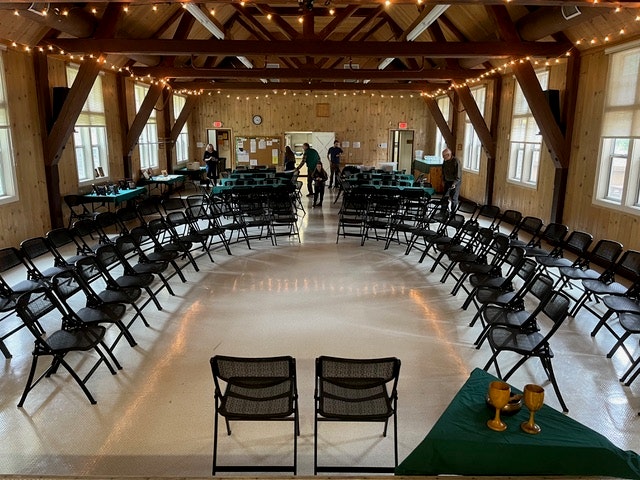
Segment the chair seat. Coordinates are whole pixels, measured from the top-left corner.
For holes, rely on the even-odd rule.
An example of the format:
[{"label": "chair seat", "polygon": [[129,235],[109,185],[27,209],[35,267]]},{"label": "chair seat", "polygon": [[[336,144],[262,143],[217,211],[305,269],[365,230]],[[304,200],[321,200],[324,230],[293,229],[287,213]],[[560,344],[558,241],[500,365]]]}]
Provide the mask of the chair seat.
[{"label": "chair seat", "polygon": [[523,354],[527,354],[532,351],[536,350],[540,343],[544,340],[544,336],[540,332],[526,333],[520,333],[516,329],[496,327],[490,330],[489,335],[489,339],[492,345],[498,346],[502,350],[507,350]]},{"label": "chair seat", "polygon": [[572,267],[573,263],[572,261],[566,258],[562,258],[546,256],[537,256],[536,259],[539,264],[545,267],[550,268],[560,268],[565,267],[567,268]]},{"label": "chair seat", "polygon": [[101,301],[108,303],[130,303],[134,302],[141,297],[142,293],[141,289],[135,288],[124,288],[126,289],[111,290],[109,289],[101,291],[98,295]]},{"label": "chair seat", "polygon": [[140,274],[138,275],[124,275],[117,278],[116,277],[116,281],[119,286],[123,288],[138,287],[145,287],[151,285],[153,282],[154,278],[152,274]]},{"label": "chair seat", "polygon": [[134,271],[138,274],[156,274],[164,272],[168,268],[168,263],[164,262],[152,262],[148,263],[138,263],[133,266]]},{"label": "chair seat", "polygon": [[85,307],[80,309],[75,312],[78,317],[85,323],[99,323],[112,321],[121,318],[124,314],[127,308],[122,304],[104,304],[97,307]]},{"label": "chair seat", "polygon": [[317,413],[326,418],[337,418],[344,419],[348,417],[354,420],[384,420],[393,414],[393,409],[383,383],[375,379],[339,379],[339,383],[329,382],[325,380],[321,382],[322,392]]},{"label": "chair seat", "polygon": [[489,304],[487,303],[502,305],[508,304],[510,302],[517,296],[517,292],[509,292],[497,291],[493,289],[489,288],[480,288],[476,295],[476,300],[481,304]]},{"label": "chair seat", "polygon": [[628,288],[621,284],[616,282],[606,284],[598,280],[588,279],[582,280],[582,284],[585,290],[599,295],[623,295],[627,292]]},{"label": "chair seat", "polygon": [[266,419],[272,419],[276,417],[286,418],[294,413],[294,387],[292,379],[286,378],[256,377],[258,378],[243,378],[239,380],[233,380],[228,384],[218,410],[221,415],[233,419],[251,419],[255,420]]},{"label": "chair seat", "polygon": [[519,310],[515,311],[498,306],[488,306],[483,313],[486,324],[499,324],[513,326],[521,326],[530,318],[530,312],[523,310]]},{"label": "chair seat", "polygon": [[622,327],[627,331],[631,333],[640,333],[640,314],[628,312],[624,312],[619,314],[619,321]]},{"label": "chair seat", "polygon": [[106,330],[104,326],[92,326],[84,327],[79,330],[57,330],[47,337],[46,341],[51,350],[57,353],[61,353],[73,350],[88,350],[94,348],[96,342],[96,338],[102,338]]},{"label": "chair seat", "polygon": [[610,309],[618,312],[625,311],[636,313],[640,313],[640,305],[637,300],[626,297],[620,296],[605,296],[603,300],[604,305]]},{"label": "chair seat", "polygon": [[591,269],[583,270],[579,268],[575,267],[562,267],[558,270],[560,270],[561,275],[570,279],[575,280],[595,279],[599,278],[601,274],[596,271]]}]

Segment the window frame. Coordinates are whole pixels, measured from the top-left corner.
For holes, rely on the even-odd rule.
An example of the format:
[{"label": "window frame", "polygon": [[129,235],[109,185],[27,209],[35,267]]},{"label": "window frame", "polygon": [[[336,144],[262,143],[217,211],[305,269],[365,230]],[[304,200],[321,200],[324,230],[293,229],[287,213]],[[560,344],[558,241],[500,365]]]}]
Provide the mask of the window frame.
[{"label": "window frame", "polygon": [[[539,179],[543,140],[536,120],[530,108],[519,83],[515,80],[510,134],[509,139],[509,151],[507,175],[506,181],[511,184],[526,188],[537,189]],[[543,91],[548,88],[550,73],[548,69],[536,70],[536,76]],[[518,132],[522,132],[522,139],[514,140]],[[536,134],[531,135],[530,131],[537,131]],[[516,130],[517,123],[520,123],[520,127]],[[528,138],[532,136],[535,140]]]},{"label": "window frame", "polygon": [[[108,134],[104,100],[103,75],[102,71],[96,78],[79,116],[75,123],[72,138],[78,183],[79,186],[86,186],[99,181],[110,181]],[[78,73],[80,65],[71,63],[64,66],[68,85],[72,85]]]},{"label": "window frame", "polygon": [[[640,47],[637,41],[633,43],[619,46],[605,51],[609,58],[598,156],[592,201],[593,204],[635,215],[640,215],[640,135],[632,134],[637,131],[636,121],[640,116],[640,82],[637,77],[640,73]],[[616,160],[623,159],[624,168],[613,171]],[[620,194],[615,196],[610,193],[616,188]],[[631,79],[635,84],[629,85],[627,79]],[[632,70],[623,70],[630,65]],[[629,57],[632,62],[624,63]],[[620,150],[616,145],[625,146]]]},{"label": "window frame", "polygon": [[[464,145],[463,166],[463,170],[474,174],[479,174],[480,170],[482,151],[482,144],[472,123],[468,115],[465,113]],[[471,94],[484,119],[486,111],[486,103],[487,85],[481,85],[470,89]],[[483,91],[480,103],[478,100],[478,92]]]},{"label": "window frame", "polygon": [[[158,131],[157,116],[155,106],[140,134],[137,144],[139,156],[140,170],[145,171],[149,169],[157,171],[160,167],[159,156],[159,144],[160,146]],[[134,87],[134,95],[136,107],[136,114],[138,113],[150,87],[146,83],[135,82]],[[140,92],[144,91],[144,95]]]},{"label": "window frame", "polygon": [[0,51],[0,205],[9,204],[20,200],[16,172],[16,162],[13,145],[13,134],[11,126],[10,113],[8,105],[8,94],[5,73],[5,63],[4,54]]},{"label": "window frame", "polygon": [[[174,146],[175,157],[177,165],[183,165],[189,162],[189,141],[188,124],[186,121],[175,141]],[[172,102],[174,117],[174,122],[178,118],[186,103],[186,97],[178,94],[173,94]],[[180,154],[182,151],[184,155],[184,159],[180,160]]]},{"label": "window frame", "polygon": [[[448,95],[443,95],[436,98],[436,103],[442,114],[448,126],[450,126],[451,110],[451,100]],[[453,150],[453,146],[449,147],[446,142],[439,128],[436,125],[435,140],[435,150],[434,155],[443,163],[442,152],[447,146]]]}]

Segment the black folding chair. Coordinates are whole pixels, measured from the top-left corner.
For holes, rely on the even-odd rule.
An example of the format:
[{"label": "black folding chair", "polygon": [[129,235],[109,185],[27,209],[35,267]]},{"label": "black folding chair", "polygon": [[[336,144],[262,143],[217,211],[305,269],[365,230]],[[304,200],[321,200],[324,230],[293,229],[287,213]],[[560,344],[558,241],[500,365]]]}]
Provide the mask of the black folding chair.
[{"label": "black folding chair", "polygon": [[[298,400],[295,359],[289,356],[258,358],[247,358],[216,355],[210,361],[214,382],[214,408],[213,473],[222,472],[246,472],[283,471],[297,473],[297,438],[300,434],[299,425]],[[224,418],[228,435],[231,435],[230,421],[291,421],[293,425],[293,465],[219,465],[217,459],[219,415]]]},{"label": "black folding chair", "polygon": [[[401,363],[397,358],[352,359],[323,356],[316,359],[315,411],[314,418],[314,475],[320,472],[393,472],[398,463],[397,406],[397,386]],[[384,424],[383,437],[387,434],[388,421],[393,418],[394,426],[394,467],[352,466],[318,466],[318,427],[320,422],[380,422]]]}]

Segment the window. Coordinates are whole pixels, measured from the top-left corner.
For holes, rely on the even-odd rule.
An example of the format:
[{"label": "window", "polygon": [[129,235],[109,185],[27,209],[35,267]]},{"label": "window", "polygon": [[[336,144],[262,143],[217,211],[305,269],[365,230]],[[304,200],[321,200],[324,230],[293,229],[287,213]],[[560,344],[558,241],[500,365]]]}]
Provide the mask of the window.
[{"label": "window", "polygon": [[[477,134],[468,116],[465,114],[464,158],[463,156],[463,169],[479,173],[480,167],[480,161],[482,146]],[[486,92],[486,86],[482,86],[471,89],[471,93],[482,115],[484,116]]]},{"label": "window", "polygon": [[[79,184],[93,182],[95,178],[109,177],[108,164],[108,149],[105,113],[102,86],[102,76],[98,75],[93,85],[86,101],[74,127],[73,140]],[[79,67],[75,65],[68,65],[66,70],[68,85],[72,85],[78,73]]]},{"label": "window", "polygon": [[[156,114],[155,108],[153,109],[147,121],[147,123],[143,129],[138,140],[138,146],[140,158],[140,166],[141,170],[145,170],[149,168],[158,168],[159,164],[158,157],[158,136]],[[148,85],[136,83],[134,89],[136,108],[136,112],[139,111],[146,96],[149,88]]]},{"label": "window", "polygon": [[[436,101],[439,108],[442,113],[445,120],[448,124],[450,117],[450,100],[448,96],[437,97]],[[436,132],[435,151],[434,155],[439,158],[442,159],[441,155],[443,150],[448,147],[439,129],[437,127]]]},{"label": "window", "polygon": [[0,54],[0,204],[12,202],[17,200],[16,183],[13,151],[12,146],[10,124],[7,103],[6,85],[4,75],[3,57]]},{"label": "window", "polygon": [[640,74],[640,47],[609,51],[610,55],[609,70],[601,136],[601,145],[594,197],[597,202],[636,210],[640,208],[640,82],[638,78]]},{"label": "window", "polygon": [[[182,163],[188,161],[189,157],[188,146],[188,127],[186,121],[176,140],[175,145],[176,163]],[[174,118],[177,119],[185,105],[186,101],[186,97],[173,94],[173,99]]]},{"label": "window", "polygon": [[[528,186],[537,186],[542,140],[537,124],[519,84],[516,81],[510,141],[510,148],[508,180]],[[545,70],[537,72],[538,80],[542,89],[547,90],[549,73]]]}]

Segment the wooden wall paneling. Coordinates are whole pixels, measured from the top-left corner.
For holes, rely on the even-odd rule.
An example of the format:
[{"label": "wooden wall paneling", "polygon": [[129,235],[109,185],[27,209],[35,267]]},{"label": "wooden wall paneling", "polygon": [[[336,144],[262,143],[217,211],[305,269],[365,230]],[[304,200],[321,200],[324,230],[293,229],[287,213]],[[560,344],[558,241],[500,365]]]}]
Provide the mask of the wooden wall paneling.
[{"label": "wooden wall paneling", "polygon": [[[424,149],[429,115],[419,95],[374,95],[351,94],[343,95],[305,93],[294,95],[290,93],[265,96],[244,93],[240,94],[214,94],[200,97],[189,120],[191,150],[196,158],[202,158],[204,147],[192,149],[197,142],[206,143],[205,130],[212,127],[214,120],[223,121],[223,128],[231,128],[234,136],[247,137],[275,134],[281,135],[289,131],[333,131],[340,142],[349,142],[349,147],[344,147],[346,163],[373,165],[388,160],[389,151],[378,146],[389,142],[389,129],[397,128],[398,122],[406,121],[414,132],[414,145],[416,149]],[[316,117],[316,103],[331,103],[330,117]],[[251,118],[254,113],[263,116],[263,123],[259,126],[252,125]],[[360,142],[360,148],[353,148],[353,142]],[[319,152],[322,158],[326,158],[326,152]]]},{"label": "wooden wall paneling", "polygon": [[12,141],[18,198],[16,202],[0,205],[0,247],[17,246],[22,240],[42,234],[51,228],[45,173],[43,161],[41,124],[37,105],[33,61],[30,55],[9,48],[3,55],[7,92],[7,101],[12,129]]}]

